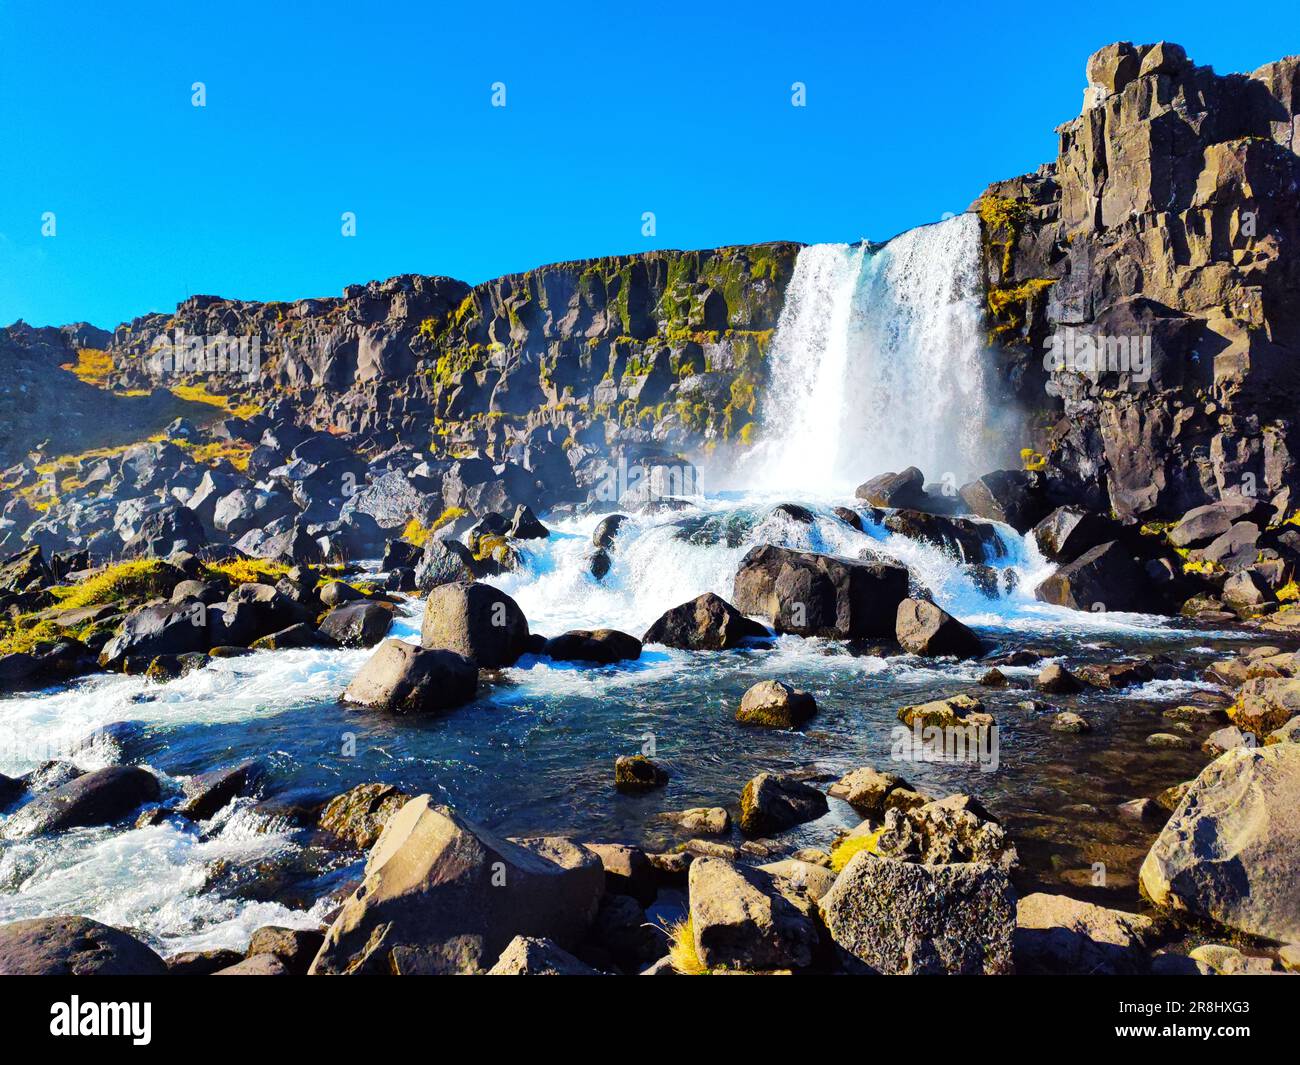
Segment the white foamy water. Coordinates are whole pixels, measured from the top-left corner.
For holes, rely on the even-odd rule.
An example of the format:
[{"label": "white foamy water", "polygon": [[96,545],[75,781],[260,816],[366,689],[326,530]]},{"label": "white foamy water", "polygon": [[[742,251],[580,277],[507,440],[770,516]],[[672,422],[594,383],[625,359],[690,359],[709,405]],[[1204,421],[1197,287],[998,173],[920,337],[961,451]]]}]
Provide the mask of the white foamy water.
[{"label": "white foamy water", "polygon": [[769,357],[771,380],[762,400],[763,440],[742,469],[751,482],[773,487],[826,489],[915,465],[936,481],[949,474],[959,482],[998,467],[1019,445],[1000,430],[1007,425],[983,338],[978,218],[968,214],[906,232],[872,251],[861,245],[812,245],[799,253]]}]

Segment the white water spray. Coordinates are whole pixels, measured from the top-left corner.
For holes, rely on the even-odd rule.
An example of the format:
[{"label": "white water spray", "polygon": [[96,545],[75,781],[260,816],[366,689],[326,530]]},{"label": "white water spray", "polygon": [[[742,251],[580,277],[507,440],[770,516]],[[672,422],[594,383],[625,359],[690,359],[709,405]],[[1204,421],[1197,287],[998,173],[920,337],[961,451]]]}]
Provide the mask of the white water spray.
[{"label": "white water spray", "polygon": [[997,433],[998,412],[982,330],[978,218],[968,214],[906,232],[873,251],[862,245],[813,245],[800,252],[773,343],[770,381],[763,404],[764,440],[746,471],[768,488],[830,488],[859,483],[871,475],[917,465],[934,481],[948,474],[961,481],[991,469],[1014,447]]}]

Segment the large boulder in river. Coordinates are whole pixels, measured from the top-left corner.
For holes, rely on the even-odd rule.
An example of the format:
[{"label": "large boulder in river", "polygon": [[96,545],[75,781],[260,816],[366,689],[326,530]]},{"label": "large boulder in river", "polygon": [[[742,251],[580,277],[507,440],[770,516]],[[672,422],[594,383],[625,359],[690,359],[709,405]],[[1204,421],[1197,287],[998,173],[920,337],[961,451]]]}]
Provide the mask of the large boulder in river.
[{"label": "large boulder in river", "polygon": [[924,502],[924,474],[916,467],[909,467],[900,473],[889,472],[875,476],[856,489],[855,496],[877,507],[906,508]]},{"label": "large boulder in river", "polygon": [[1145,858],[1139,875],[1142,892],[1159,908],[1206,919],[1230,929],[1277,942],[1300,942],[1300,745],[1282,743],[1260,748],[1238,747],[1224,753],[1202,771],[1182,799]]},{"label": "large boulder in river", "polygon": [[1111,541],[1090,549],[1074,561],[1060,568],[1035,589],[1035,597],[1041,601],[1078,610],[1137,611],[1151,610],[1155,605],[1147,591],[1147,577],[1142,567],[1119,541]]},{"label": "large boulder in river", "polygon": [[900,510],[883,518],[885,528],[909,539],[930,544],[966,563],[980,563],[1003,556],[1005,549],[995,525],[970,519],[933,514],[915,510]]},{"label": "large boulder in river", "polygon": [[40,795],[11,815],[0,829],[0,836],[12,840],[63,831],[73,828],[110,824],[124,818],[145,803],[156,801],[160,795],[159,783],[153,775],[143,768],[131,766],[113,766],[85,774]]},{"label": "large boulder in river", "polygon": [[425,648],[451,650],[471,660],[480,668],[493,669],[511,665],[528,650],[529,632],[527,620],[515,601],[504,592],[485,584],[454,583],[434,588],[427,598],[420,641]]},{"label": "large boulder in river", "polygon": [[888,975],[917,974],[1001,975],[1012,972],[1012,947],[1016,918],[1016,896],[1006,872],[989,864],[975,863],[928,865],[881,859],[864,850],[852,857],[820,904],[821,914],[847,968]]},{"label": "large boulder in river", "polygon": [[331,640],[343,647],[370,647],[380,642],[392,627],[394,615],[393,609],[375,602],[362,601],[345,604],[330,610],[320,622],[320,631]]},{"label": "large boulder in river", "polygon": [[742,832],[750,836],[763,836],[774,835],[799,824],[815,820],[826,814],[829,808],[826,796],[818,790],[800,781],[764,771],[751,779],[746,785],[741,794],[739,824]]},{"label": "large boulder in river", "polygon": [[53,916],[0,925],[0,976],[159,976],[168,972],[165,963],[151,948],[131,935],[82,916]]},{"label": "large boulder in river", "polygon": [[410,801],[390,820],[368,858],[362,885],[344,904],[310,970],[315,974],[447,974],[480,972],[491,967],[516,935],[550,939],[566,949],[575,946],[592,924],[604,886],[604,872],[595,854],[561,837],[506,842],[424,795]]},{"label": "large boulder in river", "polygon": [[769,633],[764,626],[751,620],[720,597],[712,593],[705,593],[697,598],[673,608],[662,615],[644,634],[642,642],[690,650],[717,650],[735,648],[748,639],[768,637]]},{"label": "large boulder in river", "polygon": [[341,698],[343,703],[401,714],[435,714],[457,707],[473,700],[477,690],[478,670],[472,661],[452,651],[421,648],[397,639],[388,639],[380,646],[348,686]]},{"label": "large boulder in river", "polygon": [[898,606],[896,618],[896,637],[900,645],[910,653],[926,656],[954,656],[960,658],[976,657],[984,650],[979,637],[964,624],[933,603],[924,600],[906,599]]},{"label": "large boulder in river", "polygon": [[818,941],[817,925],[783,895],[781,878],[763,870],[743,867],[723,858],[701,856],[691,863],[688,875],[691,928],[696,956],[705,967],[747,971],[779,970],[805,968],[811,963]]},{"label": "large boulder in river", "polygon": [[743,724],[782,729],[796,729],[816,714],[816,702],[812,695],[775,680],[766,680],[753,685],[745,693],[736,714],[736,720]]},{"label": "large boulder in river", "polygon": [[898,605],[909,595],[909,572],[901,566],[788,549],[771,545],[763,545],[753,548],[743,559],[735,576],[734,597],[737,608],[745,614],[767,617],[779,633],[851,639],[894,636]]},{"label": "large boulder in river", "polygon": [[152,660],[160,655],[179,654],[209,650],[208,612],[204,604],[197,600],[178,602],[141,607],[129,614],[123,624],[121,631],[104,646],[99,658],[100,666],[117,670],[128,656]]},{"label": "large boulder in river", "polygon": [[547,640],[542,653],[556,661],[580,661],[601,664],[611,664],[618,661],[639,659],[643,644],[632,635],[611,629],[575,630]]},{"label": "large boulder in river", "polygon": [[251,794],[265,776],[264,767],[256,759],[247,759],[235,764],[195,775],[185,784],[185,801],[177,812],[192,821],[203,821],[211,818],[237,797]]}]

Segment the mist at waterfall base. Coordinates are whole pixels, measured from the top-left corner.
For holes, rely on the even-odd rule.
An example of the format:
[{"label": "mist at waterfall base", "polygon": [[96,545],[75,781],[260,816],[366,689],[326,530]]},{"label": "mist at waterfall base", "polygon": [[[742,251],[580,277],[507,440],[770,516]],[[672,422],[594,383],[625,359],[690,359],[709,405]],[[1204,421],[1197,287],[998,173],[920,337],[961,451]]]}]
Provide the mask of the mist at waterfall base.
[{"label": "mist at waterfall base", "polygon": [[[382,780],[412,794],[426,792],[500,835],[560,834],[667,849],[683,841],[659,814],[699,806],[735,806],[745,781],[760,771],[795,772],[825,781],[864,764],[894,770],[928,794],[973,793],[1001,819],[1019,844],[1027,878],[1059,889],[1104,860],[1113,892],[1130,889],[1150,831],[1116,814],[1116,804],[1186,779],[1200,767],[1196,751],[1145,749],[1142,738],[1160,728],[1162,708],[1207,686],[1196,678],[1232,639],[1227,633],[1183,631],[1146,616],[1074,612],[1037,603],[1031,590],[1050,570],[1030,540],[1000,526],[999,595],[981,593],[963,561],[889,531],[868,515],[860,531],[834,515],[867,460],[883,469],[915,464],[967,476],[991,467],[979,452],[991,417],[984,378],[953,376],[970,387],[926,388],[952,359],[976,373],[978,334],[968,301],[970,221],[959,219],[899,237],[882,250],[818,246],[802,252],[773,351],[773,398],[789,415],[748,486],[697,497],[685,512],[633,514],[617,532],[609,575],[597,582],[588,571],[592,532],[602,516],[547,517],[548,539],[522,542],[522,567],[491,582],[515,597],[536,633],[609,627],[640,635],[665,610],[710,590],[730,600],[736,567],[749,549],[763,542],[857,558],[864,550],[901,561],[942,606],[978,630],[993,652],[1031,646],[1053,656],[1102,661],[1135,649],[1153,660],[1169,655],[1164,678],[1120,693],[1090,692],[1065,704],[1086,711],[1095,730],[1063,740],[1047,729],[1050,708],[1023,708],[1024,689],[987,689],[980,694],[999,725],[997,772],[969,763],[890,763],[898,707],[967,689],[987,667],[823,640],[780,635],[728,652],[684,652],[648,644],[639,660],[601,668],[528,655],[514,667],[484,677],[477,701],[439,718],[415,720],[347,710],[336,700],[371,651],[300,649],[216,660],[203,669],[162,685],[123,675],[95,675],[63,688],[0,698],[0,771],[13,777],[74,746],[81,735],[114,722],[135,722],[139,733],[119,750],[101,744],[73,756],[87,770],[120,757],[152,768],[174,798],[189,775],[251,757],[265,765],[272,797],[324,799],[359,784]],[[173,819],[149,827],[79,829],[54,837],[0,843],[0,922],[71,912],[140,932],[164,953],[244,945],[260,925],[316,926],[360,877],[360,857],[332,846],[251,799],[239,799],[201,827]],[[733,719],[742,694],[754,683],[773,677],[814,694],[819,712],[801,732],[744,728]],[[650,748],[672,776],[666,788],[639,797],[612,788],[614,758]],[[827,817],[782,836],[783,845],[824,847],[859,818],[835,799]],[[422,602],[412,601],[391,634],[418,643]],[[806,505],[811,523],[773,508],[783,501]],[[1003,669],[1018,684],[1037,666]],[[897,410],[900,395],[918,409]]]},{"label": "mist at waterfall base", "polygon": [[983,473],[1018,463],[1024,424],[985,344],[978,218],[970,213],[905,232],[882,246],[815,244],[799,254],[769,356],[769,382],[761,404],[762,440],[725,479],[736,487],[831,492],[852,487],[877,474],[918,466],[933,483],[959,485]]}]

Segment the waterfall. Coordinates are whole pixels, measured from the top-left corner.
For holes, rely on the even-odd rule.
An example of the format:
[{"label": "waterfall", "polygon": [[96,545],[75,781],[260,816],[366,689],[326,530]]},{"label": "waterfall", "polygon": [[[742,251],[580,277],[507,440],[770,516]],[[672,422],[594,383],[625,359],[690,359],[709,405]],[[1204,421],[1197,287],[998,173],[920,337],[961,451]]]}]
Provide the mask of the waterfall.
[{"label": "waterfall", "polygon": [[799,253],[769,358],[770,376],[762,407],[763,440],[747,465],[757,483],[773,489],[830,488],[858,483],[878,473],[918,465],[931,481],[950,475],[960,482],[996,467],[1014,447],[996,432],[997,408],[990,400],[990,371],[983,339],[978,218],[968,213],[901,234],[882,246],[815,244]]}]

